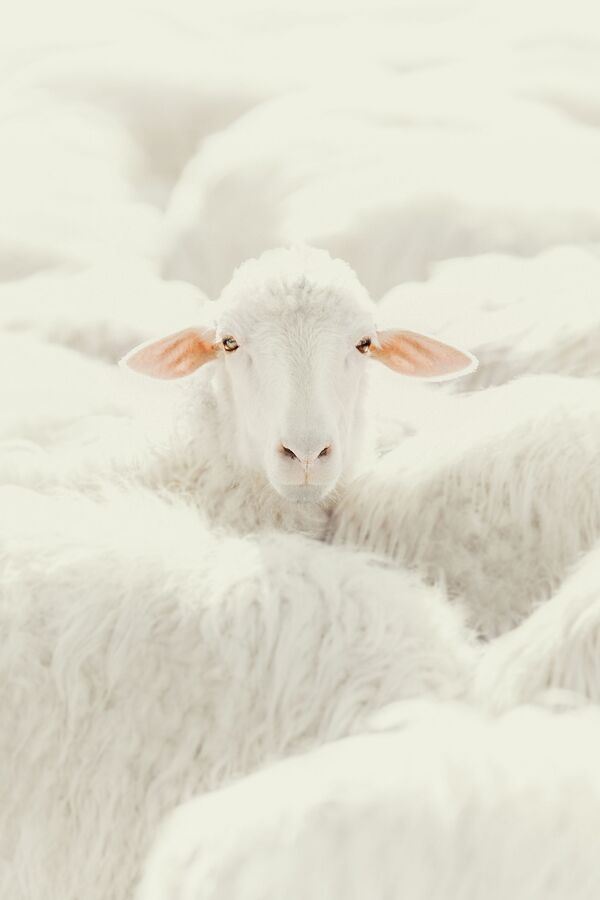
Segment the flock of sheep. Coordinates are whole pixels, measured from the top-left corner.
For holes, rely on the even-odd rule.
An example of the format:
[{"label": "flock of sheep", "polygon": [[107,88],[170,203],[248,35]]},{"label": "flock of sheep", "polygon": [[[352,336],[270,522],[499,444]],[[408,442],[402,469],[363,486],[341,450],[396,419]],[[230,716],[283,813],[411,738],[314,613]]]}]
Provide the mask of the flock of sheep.
[{"label": "flock of sheep", "polygon": [[[460,46],[460,14],[449,10],[441,25],[380,10],[371,21],[373,46],[357,70],[354,51],[340,64],[344,83],[323,80],[333,25],[310,26],[315,68],[310,77],[286,25],[263,38],[240,25],[234,45],[242,63],[278,50],[282,83],[270,82],[264,56],[246,83],[227,72],[228,30],[192,38],[143,30],[136,66],[127,40],[79,52],[57,44],[28,62],[10,61],[0,136],[17,181],[4,192],[12,226],[0,239],[0,581],[0,895],[15,900],[379,900],[408,896],[417,900],[590,900],[598,895],[600,804],[600,382],[600,218],[593,173],[600,150],[600,106],[583,67],[553,93],[551,70],[557,45],[549,37],[542,54],[517,15],[492,39],[477,16],[470,22],[489,54]],[[516,151],[506,137],[523,128],[528,136],[515,177],[493,165]],[[26,150],[41,127],[48,145],[43,172],[28,166]],[[368,46],[368,28],[346,25],[347,48]],[[504,60],[523,53],[514,83],[504,89]],[[18,180],[33,179],[30,210]],[[562,153],[570,165],[557,179]]]}]

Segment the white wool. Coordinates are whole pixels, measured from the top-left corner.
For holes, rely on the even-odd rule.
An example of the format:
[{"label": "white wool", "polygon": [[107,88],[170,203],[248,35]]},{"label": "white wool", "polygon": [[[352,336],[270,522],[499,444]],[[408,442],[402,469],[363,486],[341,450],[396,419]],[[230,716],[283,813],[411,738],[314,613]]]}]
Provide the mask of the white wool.
[{"label": "white wool", "polygon": [[[275,316],[280,312],[282,303],[292,304],[298,288],[305,289],[296,300],[308,306],[326,310],[333,296],[340,310],[340,320],[355,304],[369,315],[374,312],[367,292],[348,263],[341,259],[334,258],[326,251],[301,243],[288,247],[276,247],[261,253],[259,257],[246,260],[235,271],[232,277],[221,293],[220,302],[230,307],[251,305],[259,316],[272,309]],[[317,295],[310,298],[305,295],[310,292]]]},{"label": "white wool", "polygon": [[0,769],[11,790],[4,792],[0,813],[0,896],[60,900],[127,900],[158,821],[179,802],[284,755],[355,732],[383,704],[428,693],[450,699],[464,694],[474,656],[458,616],[439,591],[424,586],[417,577],[362,554],[321,546],[293,535],[238,539],[211,530],[196,508],[139,490],[110,491],[97,503],[71,492],[47,497],[19,488],[0,489],[0,696]]},{"label": "white wool", "polygon": [[[384,763],[371,742],[344,768],[343,801],[363,774],[370,806],[360,809],[361,842],[339,857],[327,832],[321,844],[333,863],[305,864],[305,827],[278,830],[290,849],[294,882],[278,896],[310,898],[311,875],[332,871],[333,897],[375,898],[389,871],[406,896],[431,898],[580,900],[589,859],[597,865],[597,743],[593,719],[523,710],[496,723],[448,705],[457,696],[501,710],[523,699],[563,705],[597,698],[595,558],[561,585],[573,562],[598,540],[598,398],[595,386],[548,378],[457,399],[446,388],[418,386],[375,365],[363,432],[390,462],[334,513],[345,486],[325,506],[289,504],[220,453],[232,439],[231,420],[213,421],[214,405],[203,376],[198,390],[128,378],[111,363],[132,345],[202,319],[191,280],[214,299],[242,261],[274,246],[308,241],[349,262],[374,299],[399,284],[398,320],[480,351],[482,367],[460,392],[533,372],[596,377],[599,214],[600,26],[595,0],[508,0],[471,5],[450,0],[303,0],[302,6],[274,0],[205,2],[105,0],[102,4],[24,0],[2,18],[0,65],[0,482],[29,488],[0,491],[0,895],[11,900],[129,900],[160,821],[178,804],[265,765],[276,759],[355,732],[381,703],[432,692],[446,701],[418,724],[403,702],[385,715],[408,726],[393,738],[397,765]],[[237,792],[212,828],[217,862],[251,856],[266,881],[282,844],[256,845],[273,810],[259,782],[253,808],[237,815]],[[473,650],[458,618],[462,594],[471,620],[489,635],[521,621],[538,599],[539,608],[509,635]],[[374,527],[388,564],[325,541],[371,542]],[[317,842],[333,808],[318,804],[308,827]],[[382,796],[368,788],[380,768],[391,777]],[[342,801],[339,833],[358,827]],[[272,533],[273,528],[317,534],[323,542]],[[254,815],[246,848],[230,844]],[[446,580],[453,598],[422,581]],[[280,802],[295,801],[292,784],[283,784]],[[353,739],[332,748],[335,766]],[[317,761],[316,793],[327,774]],[[396,312],[391,293],[379,313]],[[288,769],[294,780],[309,757]],[[159,271],[189,282],[166,283]],[[390,846],[390,869],[378,854]]]},{"label": "white wool", "polygon": [[281,900],[400,900],[407,897],[413,900],[595,900],[600,873],[597,837],[600,826],[600,714],[596,708],[556,715],[526,707],[495,721],[462,707],[401,704],[399,727],[380,733],[354,737],[282,763],[217,792],[196,798],[176,811],[163,828],[152,853],[136,900]]},{"label": "white wool", "polygon": [[44,87],[49,101],[60,107],[72,105],[100,110],[124,125],[140,151],[139,164],[131,173],[136,186],[145,199],[160,205],[164,203],[184,164],[204,136],[223,127],[258,101],[275,92],[277,87],[258,74],[255,66],[243,83],[232,72],[222,41],[215,40],[215,36],[174,34],[150,21],[136,23],[136,53],[133,59],[127,41],[122,40],[123,12],[120,8],[119,24],[122,31],[115,29],[115,38],[86,48],[74,47],[67,53],[41,60],[20,75],[18,83],[22,93]]},{"label": "white wool", "polygon": [[[183,172],[168,207],[165,271],[171,276],[189,279],[211,294],[219,293],[236,261],[290,241],[305,240],[349,261],[375,299],[399,282],[427,278],[429,267],[440,259],[493,251],[529,255],[556,244],[600,241],[600,190],[596,180],[597,137],[549,108],[508,94],[488,101],[499,90],[493,73],[457,68],[445,70],[443,92],[438,69],[349,77],[345,91],[324,87],[263,103],[205,142]],[[220,241],[223,234],[235,235],[235,240]],[[571,164],[561,165],[567,153]]]},{"label": "white wool", "polygon": [[427,579],[444,579],[450,595],[464,599],[471,624],[488,638],[513,627],[529,613],[535,602],[548,598],[560,584],[571,564],[600,538],[600,385],[593,381],[537,376],[468,396],[449,398],[445,411],[417,435],[386,455],[374,469],[350,484],[334,511],[329,537],[333,542],[366,547],[420,571]]},{"label": "white wool", "polygon": [[578,564],[557,592],[545,603],[541,605],[518,627],[491,644],[481,658],[474,686],[476,699],[493,710],[504,710],[524,702],[539,702],[554,695],[579,696],[596,702],[600,701],[600,660],[598,653],[600,638],[600,546],[596,545]]},{"label": "white wool", "polygon": [[131,416],[132,406],[131,398],[123,388],[123,378],[116,368],[95,359],[84,356],[69,348],[49,344],[36,335],[2,332],[0,336],[0,406],[2,413],[0,420],[0,437],[33,440],[43,450],[51,448],[68,427],[77,426],[83,416],[102,415],[118,417]]},{"label": "white wool", "polygon": [[[147,260],[156,256],[161,223],[158,209],[136,199],[130,174],[144,164],[142,152],[121,122],[95,107],[73,102],[50,102],[44,90],[14,91],[10,114],[1,105],[0,126],[0,189],[3,199],[3,231],[10,231],[10,240],[0,246],[0,279],[6,280],[27,275],[54,262],[73,267],[101,259],[121,259],[126,255]],[[40,143],[43,139],[44,153],[40,156]]]},{"label": "white wool", "polygon": [[41,272],[15,282],[0,284],[0,328],[10,332],[31,333],[77,350],[81,353],[116,362],[135,344],[187,326],[191,322],[201,322],[210,306],[199,290],[187,284],[163,281],[155,273],[151,264],[138,263],[113,264],[99,264],[70,272],[62,269]]},{"label": "white wool", "polygon": [[530,373],[548,373],[587,377],[600,375],[600,355],[597,350],[600,339],[600,258],[596,254],[578,247],[560,247],[545,251],[528,260],[497,254],[452,260],[437,265],[427,282],[402,284],[390,291],[377,306],[381,324],[401,321],[405,327],[436,334],[442,339],[472,349],[480,363],[476,372],[451,384],[451,389],[466,390],[504,383],[517,376]]}]

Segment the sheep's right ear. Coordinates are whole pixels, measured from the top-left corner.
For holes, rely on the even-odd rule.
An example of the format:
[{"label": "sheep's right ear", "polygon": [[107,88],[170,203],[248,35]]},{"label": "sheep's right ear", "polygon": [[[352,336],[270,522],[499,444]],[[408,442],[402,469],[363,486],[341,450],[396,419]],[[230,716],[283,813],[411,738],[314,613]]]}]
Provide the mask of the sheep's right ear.
[{"label": "sheep's right ear", "polygon": [[159,339],[146,342],[136,347],[120,360],[119,365],[144,375],[159,379],[177,379],[189,375],[206,363],[214,359],[219,351],[219,346],[215,344],[215,332],[209,329],[189,328]]}]

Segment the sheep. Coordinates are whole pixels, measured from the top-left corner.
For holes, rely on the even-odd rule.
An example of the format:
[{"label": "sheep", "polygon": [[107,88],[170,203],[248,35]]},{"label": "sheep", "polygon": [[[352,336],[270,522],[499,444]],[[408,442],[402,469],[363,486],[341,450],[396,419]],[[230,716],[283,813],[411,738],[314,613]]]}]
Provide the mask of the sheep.
[{"label": "sheep", "polygon": [[[247,402],[248,387],[238,376],[247,347],[235,355],[219,352],[208,366],[182,383],[143,384],[144,379],[125,379],[119,387],[112,372],[71,352],[39,346],[36,355],[39,368],[46,357],[48,370],[61,377],[60,390],[51,381],[49,402],[39,411],[39,379],[29,364],[25,336],[8,337],[1,361],[9,403],[14,382],[25,397],[14,405],[20,421],[26,417],[29,442],[26,453],[16,453],[13,438],[23,438],[15,428],[5,436],[11,440],[0,445],[0,479],[46,490],[57,484],[77,485],[89,492],[101,489],[104,481],[129,480],[193,496],[214,521],[245,533],[261,528],[279,527],[323,536],[331,507],[353,470],[371,459],[371,445],[395,444],[405,425],[395,415],[382,429],[363,421],[366,406],[378,420],[372,397],[367,399],[367,368],[385,369],[395,379],[393,368],[366,366],[366,357],[391,360],[392,332],[385,334],[386,346],[367,346],[366,332],[374,335],[373,307],[352,271],[340,261],[332,261],[325,252],[302,248],[274,252],[240,267],[222,301],[200,303],[184,294],[176,315],[181,316],[188,302],[194,304],[196,325],[232,310],[243,294],[242,316],[256,315],[255,330],[281,327],[269,345],[273,355],[260,357],[264,380],[273,371],[314,382],[314,392],[301,400],[313,408],[292,417],[311,428],[334,409],[349,437],[331,449],[310,470],[329,473],[336,489],[318,503],[319,485],[284,485],[283,490],[302,498],[314,492],[314,502],[291,503],[274,489],[256,444],[265,431],[262,421],[252,420]],[[61,330],[65,312],[42,316],[35,327],[50,338],[61,332],[63,341],[110,356],[132,327],[149,329],[162,319],[158,314],[143,327],[135,304],[130,317],[103,313],[107,336],[99,341],[88,312],[77,309],[77,329]],[[282,470],[290,481],[303,481],[305,473],[299,462],[284,452],[270,454],[269,470]],[[433,359],[432,351],[455,354],[456,365],[466,371],[474,364],[471,356],[423,337],[424,365]],[[274,412],[285,414],[282,375],[263,391],[266,398],[278,404]],[[71,278],[74,300],[82,288],[98,290],[97,271]],[[140,267],[124,268],[124,285],[157,288],[152,280],[139,279]],[[29,279],[19,298],[32,296],[34,310],[47,279]],[[15,327],[28,322],[27,315],[12,308],[4,317]],[[282,343],[291,340],[294,327],[302,331],[289,358]],[[336,365],[348,368],[344,377],[324,386]],[[104,397],[81,407],[88,387]],[[420,404],[405,384],[401,387],[405,401],[412,397],[413,412]],[[232,397],[227,378],[237,371],[237,385]],[[350,348],[347,363],[342,342],[344,331]],[[361,328],[364,338],[360,354],[355,346]],[[136,350],[125,359],[125,367],[136,357]],[[381,404],[388,412],[398,402]],[[303,359],[296,350],[306,343]],[[261,411],[263,421],[276,418]],[[62,306],[74,309],[70,297]],[[287,308],[287,321],[277,313]],[[144,412],[134,420],[134,409]],[[98,392],[97,381],[107,389]],[[338,428],[332,420],[326,428]],[[348,328],[360,329],[350,336]]]},{"label": "sheep", "polygon": [[[74,269],[99,260],[117,260],[128,254],[132,258],[148,259],[156,256],[161,223],[160,211],[149,203],[135,202],[132,195],[135,182],[144,172],[147,161],[124,123],[99,109],[52,96],[27,81],[26,77],[14,81],[9,116],[6,106],[0,120],[0,145],[2,152],[0,189],[3,199],[3,221],[10,224],[9,241],[0,243],[0,280],[22,277],[53,265]],[[43,119],[44,165],[40,165],[40,123]]]},{"label": "sheep", "polygon": [[479,662],[474,682],[473,699],[494,711],[501,711],[522,703],[541,702],[548,698],[564,696],[569,702],[578,697],[599,703],[600,699],[600,662],[598,655],[600,632],[600,542],[579,561],[555,595],[539,607],[517,628],[495,641],[486,649]]},{"label": "sheep", "polygon": [[[438,71],[421,71],[402,78],[401,86],[396,75],[364,77],[362,71],[344,80],[345,92],[323,86],[260,104],[221,132],[207,138],[186,166],[171,196],[166,218],[167,237],[162,270],[167,276],[193,281],[210,294],[221,291],[235,262],[291,240],[306,240],[348,260],[375,299],[402,282],[427,279],[431,266],[440,260],[489,252],[529,256],[549,246],[568,243],[596,243],[600,238],[600,191],[596,180],[597,150],[593,129],[584,130],[547,107],[507,95],[498,105],[482,101],[481,72],[465,79],[464,72],[445,69],[442,89]],[[524,137],[517,143],[509,138],[512,129]]]},{"label": "sheep", "polygon": [[134,394],[129,396],[122,389],[123,381],[115,367],[92,358],[87,358],[70,348],[48,343],[35,334],[1,332],[0,337],[0,406],[3,412],[0,422],[0,439],[30,441],[41,449],[49,449],[56,445],[69,428],[75,429],[80,421],[95,416],[103,416],[117,420],[131,417],[134,409]]},{"label": "sheep", "polygon": [[0,328],[10,333],[34,333],[50,342],[67,346],[86,355],[115,363],[132,346],[163,330],[175,330],[202,314],[202,308],[209,302],[197,288],[180,283],[162,281],[148,263],[113,263],[99,264],[74,272],[55,271],[41,272],[14,283],[0,284]]},{"label": "sheep", "polygon": [[20,900],[128,900],[159,820],[180,802],[278,758],[361,730],[371,712],[390,702],[429,694],[450,700],[465,695],[477,656],[458,610],[448,605],[442,592],[423,585],[418,577],[366,554],[320,545],[296,535],[275,534],[241,538],[215,531],[193,504],[129,486],[93,499],[77,491],[46,495],[16,487],[0,489],[0,767],[4,786],[0,818],[0,896]]},{"label": "sheep", "polygon": [[477,362],[471,354],[426,336],[398,329],[376,330],[376,308],[350,267],[320,250],[303,246],[273,250],[240,266],[214,307],[214,324],[206,323],[136,347],[122,360],[122,366],[140,374],[164,380],[187,378],[185,423],[155,469],[157,480],[193,490],[213,521],[247,531],[272,525],[315,534],[322,533],[333,503],[346,484],[372,460],[374,435],[366,414],[367,365],[370,357],[402,375],[428,380],[443,380],[472,372]]},{"label": "sheep", "polygon": [[198,796],[174,812],[160,829],[135,900],[278,900],[339,899],[350,900],[449,900],[508,900],[596,900],[600,878],[598,835],[600,827],[600,712],[595,708],[559,713],[524,707],[494,721],[465,706],[404,703],[385,726],[282,762],[214,793]]},{"label": "sheep", "polygon": [[574,561],[600,538],[600,383],[590,380],[537,376],[475,394],[451,398],[445,414],[382,458],[375,467],[350,484],[332,512],[326,539],[334,543],[366,548],[419,570],[426,579],[445,581],[450,597],[460,597],[468,610],[468,621],[483,637],[490,638],[518,625],[530,612],[535,603],[548,598],[558,588]]},{"label": "sheep", "polygon": [[598,284],[600,280],[600,260],[589,251],[576,247],[560,247],[547,250],[530,259],[493,254],[453,260],[438,264],[428,282],[403,284],[390,291],[378,304],[379,322],[402,320],[407,328],[430,331],[451,342],[470,347],[480,361],[477,371],[449,386],[462,390],[478,389],[503,383],[526,373],[548,373],[587,377],[600,375],[600,359],[597,349],[600,338],[600,315],[598,311]]},{"label": "sheep", "polygon": [[[70,106],[75,101],[79,109],[94,117],[101,113],[108,121],[124,125],[140,151],[140,167],[130,172],[136,188],[136,200],[142,198],[162,208],[182,167],[203,137],[222,128],[253,105],[281,88],[250,64],[243,82],[232,76],[230,61],[214,35],[196,33],[193,40],[163,31],[157,36],[150,25],[139,20],[135,27],[136,54],[132,60],[131,47],[120,39],[88,47],[83,51],[38,60],[21,75],[19,87],[50,92],[55,104]],[[236,45],[236,57],[239,61],[243,53],[256,62],[245,42],[241,40]]]}]

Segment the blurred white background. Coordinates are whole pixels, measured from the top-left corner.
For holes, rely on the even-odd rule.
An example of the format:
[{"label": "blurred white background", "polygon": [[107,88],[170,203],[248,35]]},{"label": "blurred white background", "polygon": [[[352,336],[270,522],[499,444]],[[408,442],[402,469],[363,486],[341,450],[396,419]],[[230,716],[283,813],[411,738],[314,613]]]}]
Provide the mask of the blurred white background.
[{"label": "blurred white background", "polygon": [[595,249],[600,238],[600,16],[595,3],[481,2],[191,3],[20,4],[4,16],[0,134],[0,278],[11,279],[59,264],[80,268],[93,263],[151,261],[161,274],[194,282],[214,297],[238,262],[268,247],[300,239],[319,244],[348,259],[377,298],[401,281],[426,279],[436,261],[494,251],[527,256],[562,243]]}]

